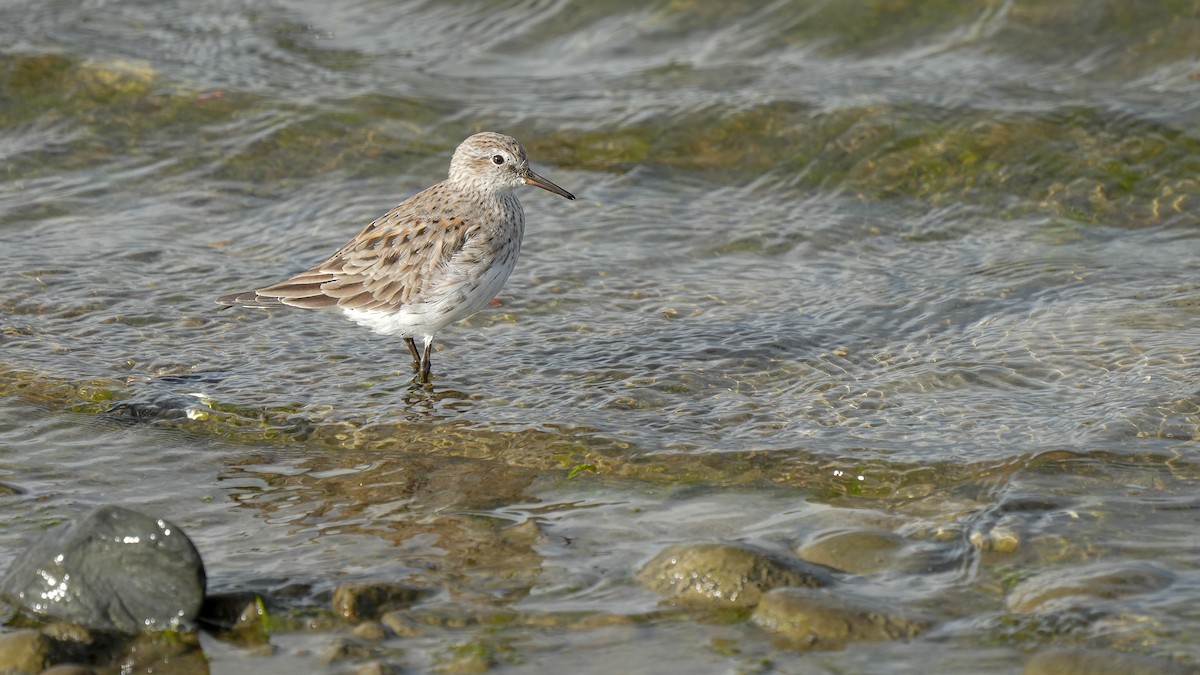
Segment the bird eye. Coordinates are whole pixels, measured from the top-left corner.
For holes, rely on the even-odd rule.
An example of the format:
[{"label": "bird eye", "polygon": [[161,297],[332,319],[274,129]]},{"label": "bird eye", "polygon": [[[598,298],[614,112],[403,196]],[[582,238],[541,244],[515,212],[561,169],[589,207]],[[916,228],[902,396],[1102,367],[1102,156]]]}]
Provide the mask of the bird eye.
[{"label": "bird eye", "polygon": [[505,162],[505,158],[501,155],[497,154],[492,157],[492,160],[495,165],[503,165]]}]

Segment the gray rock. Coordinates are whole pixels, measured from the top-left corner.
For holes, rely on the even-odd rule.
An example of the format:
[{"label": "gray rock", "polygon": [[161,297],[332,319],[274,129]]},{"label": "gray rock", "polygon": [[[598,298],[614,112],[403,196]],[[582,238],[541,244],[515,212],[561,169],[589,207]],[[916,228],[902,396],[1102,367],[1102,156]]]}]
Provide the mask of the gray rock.
[{"label": "gray rock", "polygon": [[639,571],[638,579],[647,588],[690,604],[706,604],[722,606],[753,607],[769,589],[785,586],[817,587],[833,583],[832,570],[798,560],[784,559],[750,547],[725,544],[707,543],[674,545],[666,547]]},{"label": "gray rock", "polygon": [[825,589],[781,588],[767,592],[754,611],[752,621],[764,629],[807,647],[827,649],[838,648],[852,642],[902,639],[913,637],[928,629],[934,623],[930,619],[912,614],[906,615],[856,600],[842,597]]},{"label": "gray rock", "polygon": [[1023,671],[1023,675],[1193,675],[1200,672],[1200,668],[1163,659],[1099,649],[1054,649],[1038,653],[1027,662]]},{"label": "gray rock", "polygon": [[133,633],[190,627],[203,602],[206,578],[201,558],[189,538],[174,524],[116,506],[102,506],[81,519],[49,530],[15,560],[0,583],[0,593],[16,606],[34,616],[71,622],[95,629]]}]

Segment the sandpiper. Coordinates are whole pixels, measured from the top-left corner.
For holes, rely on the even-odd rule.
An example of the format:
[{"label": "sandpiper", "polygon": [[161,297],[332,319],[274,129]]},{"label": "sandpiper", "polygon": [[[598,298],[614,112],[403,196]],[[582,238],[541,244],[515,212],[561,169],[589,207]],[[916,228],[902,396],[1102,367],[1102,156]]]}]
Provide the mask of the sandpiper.
[{"label": "sandpiper", "polygon": [[[575,196],[529,169],[525,148],[514,138],[492,131],[470,136],[455,149],[447,179],[414,195],[375,220],[323,262],[287,280],[257,290],[219,296],[217,302],[226,306],[265,307],[338,308],[350,319],[383,335],[402,335],[411,353],[419,381],[429,383],[431,349],[435,332],[484,308],[501,289],[517,262],[525,225],[523,208],[512,190],[522,185],[534,185],[574,201]],[[423,339],[423,351],[418,351],[415,339]]]}]

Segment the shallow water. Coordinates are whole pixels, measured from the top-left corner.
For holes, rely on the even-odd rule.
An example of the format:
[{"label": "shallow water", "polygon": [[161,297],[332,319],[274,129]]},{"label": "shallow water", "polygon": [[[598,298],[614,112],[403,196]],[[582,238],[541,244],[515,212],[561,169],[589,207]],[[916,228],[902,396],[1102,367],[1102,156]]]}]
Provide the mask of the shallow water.
[{"label": "shallow water", "polygon": [[[344,580],[404,580],[440,590],[420,608],[432,628],[414,638],[389,637],[375,658],[412,668],[458,667],[466,644],[492,669],[602,671],[870,671],[882,658],[902,671],[1014,671],[1038,648],[1083,645],[1200,662],[1193,630],[1200,587],[1195,448],[1200,432],[1200,18],[1193,3],[887,3],[781,2],[750,10],[711,2],[641,3],[11,3],[0,9],[0,241],[9,269],[0,300],[0,480],[21,490],[4,498],[0,565],[7,565],[29,534],[100,502],[144,506],[183,525],[205,556],[212,591],[250,590],[275,599],[282,614],[327,606],[329,590]],[[507,131],[526,142],[535,169],[581,197],[572,203],[532,189],[521,194],[529,222],[521,261],[494,307],[438,334],[433,391],[409,385],[407,349],[328,313],[217,311],[216,294],[263,285],[312,264],[398,201],[441,178],[455,144],[476,129]],[[933,571],[890,569],[855,582],[854,593],[937,613],[939,627],[923,638],[811,653],[780,643],[748,622],[679,614],[633,582],[634,571],[668,543],[722,539],[784,552],[833,531],[866,527],[896,531],[938,552]],[[1163,587],[1087,605],[1085,616],[1014,611],[1012,586],[1043,574],[1069,580],[1097,564],[1129,565],[1148,560],[1172,580]],[[206,636],[204,648],[216,672],[344,671],[354,663],[319,656],[346,627],[276,631],[270,655]],[[428,619],[490,612],[524,617],[501,626]]]}]

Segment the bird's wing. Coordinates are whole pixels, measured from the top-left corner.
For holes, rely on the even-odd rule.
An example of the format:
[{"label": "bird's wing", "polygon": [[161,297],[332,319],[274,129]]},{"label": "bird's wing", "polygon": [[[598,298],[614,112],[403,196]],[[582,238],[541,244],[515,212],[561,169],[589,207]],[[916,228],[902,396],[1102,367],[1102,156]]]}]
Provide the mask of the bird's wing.
[{"label": "bird's wing", "polygon": [[[254,292],[255,306],[281,304],[305,308],[338,307],[365,310],[423,303],[440,267],[454,256],[479,227],[460,217],[443,218],[430,214],[414,215],[405,203],[396,207],[369,225],[324,262],[289,279]],[[236,300],[247,294],[225,297]]]}]

